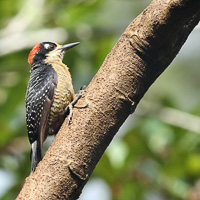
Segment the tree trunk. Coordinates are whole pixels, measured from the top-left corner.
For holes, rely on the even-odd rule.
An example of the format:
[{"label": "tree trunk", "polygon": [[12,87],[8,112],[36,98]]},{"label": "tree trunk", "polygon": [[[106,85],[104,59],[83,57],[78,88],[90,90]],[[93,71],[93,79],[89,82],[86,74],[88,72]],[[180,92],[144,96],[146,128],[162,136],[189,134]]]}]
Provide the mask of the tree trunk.
[{"label": "tree trunk", "polygon": [[140,100],[148,89],[157,78],[167,67],[172,61],[179,51],[190,33],[200,20],[200,0],[153,0],[151,4],[129,25],[116,44],[106,58],[103,64],[84,92],[82,97],[75,106],[73,116],[72,122],[69,126],[67,118],[43,159],[39,164],[35,172],[28,177],[17,199],[31,199],[35,200],[54,199],[68,199],[72,200],[77,199],[95,167],[105,150],[120,127],[126,119],[135,109]]}]

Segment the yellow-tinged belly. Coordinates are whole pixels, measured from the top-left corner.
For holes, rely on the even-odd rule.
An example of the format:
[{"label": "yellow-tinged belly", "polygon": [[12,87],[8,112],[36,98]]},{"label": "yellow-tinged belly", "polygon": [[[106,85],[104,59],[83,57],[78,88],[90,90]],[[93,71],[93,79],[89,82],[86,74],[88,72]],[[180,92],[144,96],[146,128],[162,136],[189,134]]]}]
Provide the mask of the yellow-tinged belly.
[{"label": "yellow-tinged belly", "polygon": [[71,76],[68,70],[67,66],[62,63],[62,65],[54,65],[54,68],[57,73],[57,86],[54,93],[54,97],[50,112],[48,119],[47,126],[47,134],[55,134],[58,130],[63,121],[64,117],[64,113],[65,109],[73,99],[75,94],[74,93],[74,89],[73,89]]}]

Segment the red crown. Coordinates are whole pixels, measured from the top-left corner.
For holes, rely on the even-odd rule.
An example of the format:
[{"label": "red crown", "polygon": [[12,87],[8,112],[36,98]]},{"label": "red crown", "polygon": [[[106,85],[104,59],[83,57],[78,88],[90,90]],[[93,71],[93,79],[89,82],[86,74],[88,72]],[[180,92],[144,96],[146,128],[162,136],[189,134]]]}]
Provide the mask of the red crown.
[{"label": "red crown", "polygon": [[33,59],[35,55],[35,53],[39,51],[40,49],[40,44],[37,44],[37,46],[36,44],[30,52],[28,58],[28,62],[32,67],[33,61]]}]

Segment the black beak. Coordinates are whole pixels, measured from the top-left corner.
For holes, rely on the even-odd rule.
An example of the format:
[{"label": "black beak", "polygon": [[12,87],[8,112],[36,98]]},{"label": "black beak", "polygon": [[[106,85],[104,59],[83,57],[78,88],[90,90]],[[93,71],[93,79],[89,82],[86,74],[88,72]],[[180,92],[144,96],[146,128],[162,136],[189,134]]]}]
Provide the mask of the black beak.
[{"label": "black beak", "polygon": [[74,42],[76,43],[72,43],[64,45],[58,49],[61,49],[63,51],[67,51],[69,49],[78,45],[79,44],[81,43],[79,42]]}]

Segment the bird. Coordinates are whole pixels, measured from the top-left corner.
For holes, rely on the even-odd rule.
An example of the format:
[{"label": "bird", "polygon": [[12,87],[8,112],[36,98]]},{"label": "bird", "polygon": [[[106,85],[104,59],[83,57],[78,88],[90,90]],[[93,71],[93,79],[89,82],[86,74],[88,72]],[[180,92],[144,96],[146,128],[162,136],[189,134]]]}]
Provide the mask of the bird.
[{"label": "bird", "polygon": [[26,119],[27,129],[29,141],[31,145],[31,172],[35,171],[36,167],[42,158],[42,151],[43,143],[48,136],[57,134],[58,131],[65,118],[67,112],[69,115],[69,121],[71,121],[72,113],[72,108],[73,106],[81,96],[82,88],[76,96],[73,88],[71,75],[67,66],[62,62],[64,55],[70,48],[74,47],[81,42],[77,42],[64,45],[61,45],[55,42],[43,42],[34,46],[30,52],[28,58],[28,62],[31,67],[30,74],[30,78],[28,84],[25,98],[26,108]]}]

